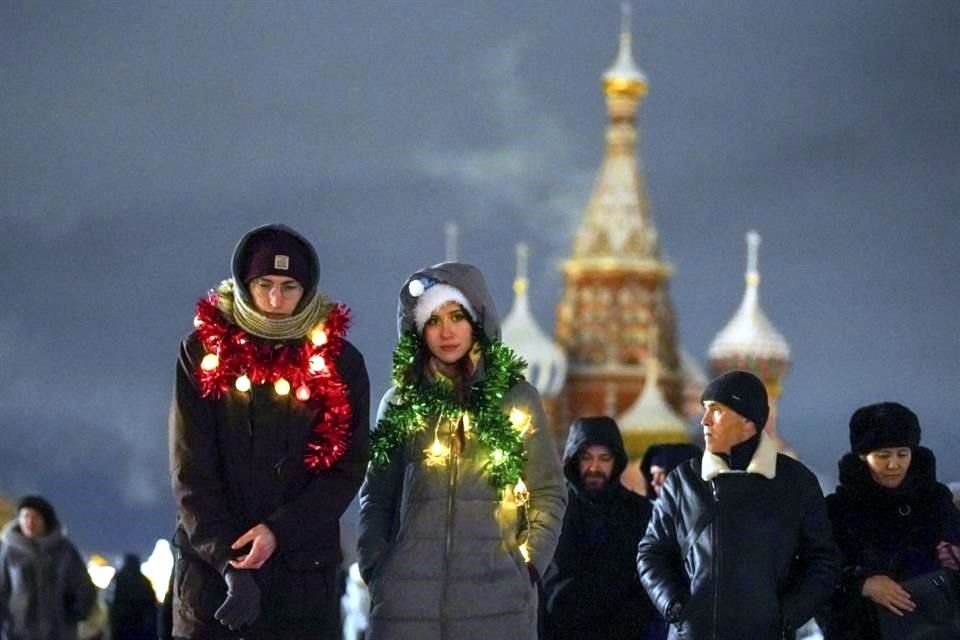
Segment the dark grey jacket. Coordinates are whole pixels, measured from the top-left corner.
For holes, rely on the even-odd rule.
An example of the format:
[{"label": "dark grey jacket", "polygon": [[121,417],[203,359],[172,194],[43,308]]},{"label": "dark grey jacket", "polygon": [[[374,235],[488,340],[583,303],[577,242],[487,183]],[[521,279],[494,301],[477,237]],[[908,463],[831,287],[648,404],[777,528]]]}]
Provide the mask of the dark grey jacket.
[{"label": "dark grey jacket", "polygon": [[[367,640],[423,640],[518,639],[534,637],[536,617],[536,592],[518,547],[525,539],[533,567],[543,573],[555,550],[566,500],[560,468],[537,391],[528,383],[522,381],[510,389],[500,404],[505,412],[520,407],[532,416],[532,433],[526,442],[528,458],[521,476],[531,495],[525,523],[520,521],[512,490],[501,497],[484,470],[491,453],[467,435],[465,447],[448,464],[430,466],[424,452],[434,440],[434,425],[441,439],[447,439],[458,426],[448,419],[438,423],[436,415],[425,417],[431,428],[422,430],[395,453],[385,468],[370,467],[360,494],[359,559],[361,571],[371,590],[371,617]],[[447,264],[420,273],[460,288],[482,319],[484,332],[493,337],[500,335],[496,312],[476,269],[467,265]],[[412,300],[401,298],[400,333],[411,327]],[[380,405],[381,417],[394,395],[389,390]],[[480,361],[474,374],[476,382],[486,374]]]},{"label": "dark grey jacket", "polygon": [[84,564],[77,550],[62,534],[58,527],[42,537],[32,539],[24,537],[15,521],[7,525],[0,536],[0,624],[3,640],[77,640],[77,623],[87,617],[96,602],[96,589],[89,577]]},{"label": "dark grey jacket", "polygon": [[702,459],[692,459],[679,465],[667,478],[661,498],[656,501],[652,520],[638,548],[638,568],[642,581],[656,607],[671,624],[670,639],[750,640],[778,640],[790,636],[829,600],[836,580],[838,558],[822,493],[814,475],[798,461],[777,453],[772,441],[764,434],[746,472],[730,471],[719,457],[707,452]]}]

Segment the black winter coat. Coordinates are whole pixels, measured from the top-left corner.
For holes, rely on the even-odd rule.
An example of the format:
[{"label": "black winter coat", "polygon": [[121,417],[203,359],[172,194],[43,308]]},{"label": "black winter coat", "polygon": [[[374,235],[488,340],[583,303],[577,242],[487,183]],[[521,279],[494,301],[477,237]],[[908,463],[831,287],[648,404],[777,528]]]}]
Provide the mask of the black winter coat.
[{"label": "black winter coat", "polygon": [[[614,422],[606,418],[583,418],[571,425],[564,454],[564,468],[569,496],[559,543],[554,557],[543,578],[546,612],[545,640],[639,640],[646,637],[648,623],[654,611],[639,579],[634,561],[637,545],[645,530],[653,508],[647,499],[626,489],[619,481],[627,461],[621,437]],[[601,494],[595,496],[584,489],[578,473],[578,454],[589,445],[605,445],[614,453],[615,465],[609,484]]]},{"label": "black winter coat", "polygon": [[105,594],[105,598],[109,607],[110,635],[111,640],[155,640],[157,636],[157,603],[155,593],[149,581],[141,572],[138,565],[127,563],[115,575]]},{"label": "black winter coat", "polygon": [[358,491],[368,457],[369,382],[362,355],[347,341],[336,364],[346,385],[353,413],[348,451],[332,467],[312,475],[302,460],[314,415],[291,394],[279,398],[268,385],[256,385],[247,393],[229,392],[217,400],[201,397],[195,375],[204,351],[195,333],[182,343],[176,378],[176,390],[170,417],[171,473],[175,499],[179,508],[179,526],[174,540],[177,553],[173,608],[174,636],[188,638],[240,637],[216,622],[212,616],[226,596],[222,574],[233,555],[230,544],[253,526],[264,522],[276,536],[278,550],[255,575],[261,591],[261,615],[243,638],[271,638],[281,636],[286,638],[317,637],[320,625],[328,625],[339,612],[335,576],[340,557],[339,519]]},{"label": "black winter coat", "polygon": [[[703,458],[685,461],[668,476],[661,497],[655,502],[652,520],[638,548],[638,569],[643,583],[657,609],[671,625],[670,639],[753,640],[777,640],[790,636],[828,601],[834,587],[837,557],[824,500],[815,476],[798,461],[778,453],[769,437],[764,433],[746,472],[731,472],[720,458],[707,452]],[[701,532],[691,539],[698,528]]]},{"label": "black winter coat", "polygon": [[841,586],[834,599],[832,615],[826,623],[826,638],[839,640],[864,640],[877,638],[877,607],[861,593],[864,580],[873,575],[885,575],[899,581],[940,569],[936,547],[941,540],[960,545],[960,513],[953,503],[950,489],[936,480],[935,457],[929,449],[917,447],[907,475],[900,487],[892,490],[881,487],[871,477],[867,466],[856,454],[847,454],[839,462],[840,483],[835,493],[827,498],[828,511],[842,556]]}]

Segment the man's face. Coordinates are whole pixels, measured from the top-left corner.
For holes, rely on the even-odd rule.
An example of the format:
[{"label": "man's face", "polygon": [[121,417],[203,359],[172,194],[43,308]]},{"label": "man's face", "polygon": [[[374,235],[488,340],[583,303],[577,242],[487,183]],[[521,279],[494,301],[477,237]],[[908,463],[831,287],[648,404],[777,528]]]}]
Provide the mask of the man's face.
[{"label": "man's face", "polygon": [[707,400],[703,403],[704,409],[704,415],[701,421],[707,450],[713,454],[724,453],[729,454],[734,446],[752,437],[757,432],[752,422],[748,420],[729,407],[721,403]]},{"label": "man's face", "polygon": [[655,493],[656,497],[660,497],[663,485],[667,476],[668,470],[657,465],[651,465],[650,467],[651,485]]},{"label": "man's face", "polygon": [[591,445],[578,452],[578,470],[583,485],[586,490],[593,492],[603,489],[610,481],[613,471],[615,460],[612,452],[606,445]]},{"label": "man's face", "polygon": [[266,316],[272,318],[283,318],[291,316],[299,303],[304,293],[302,285],[292,277],[273,275],[266,275],[251,279],[247,285],[256,309]]},{"label": "man's face", "polygon": [[45,535],[47,529],[46,522],[42,514],[35,509],[28,507],[24,507],[19,510],[18,515],[18,524],[23,535],[28,538],[33,538]]}]

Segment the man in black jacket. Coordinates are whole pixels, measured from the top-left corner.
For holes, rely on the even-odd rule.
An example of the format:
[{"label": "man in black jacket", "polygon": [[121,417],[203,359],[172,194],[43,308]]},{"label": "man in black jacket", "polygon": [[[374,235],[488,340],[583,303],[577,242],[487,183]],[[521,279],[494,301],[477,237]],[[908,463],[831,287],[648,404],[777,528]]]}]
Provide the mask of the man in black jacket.
[{"label": "man in black jacket", "polygon": [[652,508],[647,499],[626,489],[619,481],[628,461],[620,432],[614,419],[602,416],[579,419],[571,425],[564,453],[564,469],[569,495],[560,540],[554,557],[543,578],[546,608],[545,640],[640,640],[646,637],[647,624],[653,610],[640,582],[633,562],[638,543],[648,523]]},{"label": "man in black jacket", "polygon": [[182,342],[170,420],[171,478],[178,509],[173,612],[173,637],[197,639],[336,638],[340,635],[336,575],[340,557],[339,519],[360,486],[368,456],[369,383],[362,356],[344,337],[348,321],[347,309],[326,299],[318,290],[319,269],[316,251],[302,236],[281,224],[252,229],[237,245],[232,262],[232,277],[198,304],[193,333]]},{"label": "man in black jacket", "polygon": [[653,603],[671,625],[670,638],[725,640],[779,640],[791,637],[831,596],[837,572],[837,554],[821,490],[814,475],[799,462],[778,453],[771,439],[762,430],[769,413],[766,389],[758,378],[742,370],[721,375],[708,385],[701,398],[705,411],[702,419],[706,448],[702,459],[691,459],[678,466],[667,478],[646,533],[638,548],[638,571]]}]

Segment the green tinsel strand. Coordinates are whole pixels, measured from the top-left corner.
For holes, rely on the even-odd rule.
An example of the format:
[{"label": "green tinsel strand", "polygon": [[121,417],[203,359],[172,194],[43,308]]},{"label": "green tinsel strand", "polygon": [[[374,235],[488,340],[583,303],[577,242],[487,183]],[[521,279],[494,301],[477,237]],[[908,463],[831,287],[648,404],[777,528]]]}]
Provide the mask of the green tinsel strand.
[{"label": "green tinsel strand", "polygon": [[[484,340],[480,344],[486,366],[486,378],[471,388],[470,409],[474,416],[472,429],[480,442],[492,453],[498,450],[503,456],[497,461],[491,459],[487,466],[491,483],[499,489],[515,484],[520,478],[527,455],[521,434],[514,429],[508,417],[500,408],[500,403],[509,389],[524,378],[522,372],[527,364],[502,342]],[[400,338],[393,355],[393,379],[397,402],[389,406],[371,437],[371,460],[375,467],[386,466],[391,454],[425,427],[424,415],[436,415],[451,418],[463,410],[453,398],[451,383],[442,380],[430,384],[420,379],[412,384],[406,382],[408,371],[415,361],[420,344],[418,336],[413,332],[409,332]]]}]

